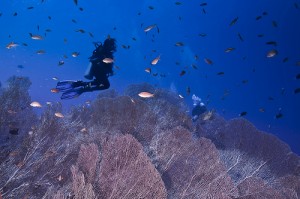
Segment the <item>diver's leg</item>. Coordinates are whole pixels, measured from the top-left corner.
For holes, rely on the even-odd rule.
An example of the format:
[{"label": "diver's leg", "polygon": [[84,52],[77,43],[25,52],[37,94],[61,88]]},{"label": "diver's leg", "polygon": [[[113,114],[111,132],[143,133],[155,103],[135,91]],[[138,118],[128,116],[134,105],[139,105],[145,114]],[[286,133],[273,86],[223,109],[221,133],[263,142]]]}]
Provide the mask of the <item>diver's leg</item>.
[{"label": "diver's leg", "polygon": [[84,77],[87,79],[92,80],[93,78],[93,73],[92,75],[93,68],[93,64],[90,62],[85,73]]}]

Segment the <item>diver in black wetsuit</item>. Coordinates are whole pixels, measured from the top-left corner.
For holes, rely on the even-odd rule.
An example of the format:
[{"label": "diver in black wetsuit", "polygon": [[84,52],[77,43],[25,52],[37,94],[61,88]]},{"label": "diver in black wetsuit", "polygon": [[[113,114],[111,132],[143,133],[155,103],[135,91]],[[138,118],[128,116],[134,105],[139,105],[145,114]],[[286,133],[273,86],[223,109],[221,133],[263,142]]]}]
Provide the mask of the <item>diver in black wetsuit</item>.
[{"label": "diver in black wetsuit", "polygon": [[113,69],[112,71],[113,63],[113,54],[116,50],[115,39],[112,38],[108,37],[103,44],[101,42],[100,44],[96,43],[95,44],[96,49],[93,52],[92,56],[89,57],[90,63],[88,68],[84,77],[92,81],[88,82],[78,81],[67,80],[65,81],[61,81],[57,83],[56,89],[63,92],[61,99],[71,99],[80,95],[84,92],[89,92],[97,90],[101,90],[108,89],[110,85],[108,77],[113,75]]}]

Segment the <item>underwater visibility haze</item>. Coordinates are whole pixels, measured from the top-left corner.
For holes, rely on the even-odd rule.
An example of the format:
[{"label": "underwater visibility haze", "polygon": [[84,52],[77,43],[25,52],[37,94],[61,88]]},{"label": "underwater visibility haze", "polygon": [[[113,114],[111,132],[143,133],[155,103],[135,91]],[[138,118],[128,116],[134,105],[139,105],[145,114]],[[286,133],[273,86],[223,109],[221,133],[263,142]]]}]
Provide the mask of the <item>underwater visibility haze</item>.
[{"label": "underwater visibility haze", "polygon": [[[67,0],[0,0],[0,113],[1,147],[0,198],[16,198],[26,191],[22,197],[37,198],[63,198],[70,194],[76,197],[85,194],[86,198],[162,198],[241,198],[247,194],[259,199],[254,189],[246,193],[247,183],[254,183],[266,198],[299,198],[300,176],[299,167],[300,141],[300,0],[276,1],[258,0],[254,1],[220,0],[205,1],[193,0],[170,1],[146,0],[123,1],[119,0]],[[116,39],[116,48],[112,59],[102,60],[113,65],[113,75],[108,77],[110,85],[108,89],[85,92],[73,99],[63,100],[57,86],[58,81],[71,80],[91,81],[84,77],[96,44],[111,38]],[[193,95],[199,97],[207,110],[195,120],[191,120],[194,104]],[[225,185],[220,189],[215,183],[211,188],[197,184],[195,178],[200,181],[209,172],[213,178],[205,178],[207,182],[217,182]],[[135,187],[133,179],[140,183],[147,181],[150,193],[140,187],[133,191],[125,185]],[[120,163],[120,175],[109,168]],[[37,170],[32,178],[25,175]],[[27,181],[31,178],[37,183],[31,185]],[[18,174],[24,183],[17,184]],[[77,188],[74,181],[83,181]],[[118,184],[117,179],[122,179],[123,185]],[[185,176],[177,180],[176,175]],[[36,162],[37,157],[43,157],[40,161]],[[200,196],[195,190],[202,190]],[[42,150],[41,145],[49,148]],[[219,157],[224,163],[218,163]],[[189,184],[185,189],[182,184]],[[46,162],[53,161],[54,165]],[[188,166],[184,167],[184,160]],[[6,171],[9,166],[12,170]],[[138,166],[143,165],[144,170]]]}]

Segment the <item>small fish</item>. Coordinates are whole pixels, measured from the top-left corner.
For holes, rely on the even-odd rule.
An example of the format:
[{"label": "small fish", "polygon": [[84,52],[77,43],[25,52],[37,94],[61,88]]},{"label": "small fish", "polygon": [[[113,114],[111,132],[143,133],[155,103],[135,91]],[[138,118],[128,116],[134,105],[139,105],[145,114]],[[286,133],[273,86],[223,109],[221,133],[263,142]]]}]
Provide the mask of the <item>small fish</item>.
[{"label": "small fish", "polygon": [[50,16],[48,16],[48,19],[51,20],[53,18]]},{"label": "small fish", "polygon": [[85,10],[81,7],[78,9],[81,11]]},{"label": "small fish", "polygon": [[23,46],[28,46],[28,44],[26,43],[22,43]]},{"label": "small fish", "polygon": [[184,97],[180,94],[179,95],[179,96],[182,100]]},{"label": "small fish", "polygon": [[194,64],[190,65],[195,69],[198,69],[198,67]]},{"label": "small fish", "polygon": [[63,179],[63,178],[60,174],[59,177],[57,179],[58,181],[62,181]]},{"label": "small fish", "polygon": [[224,72],[218,72],[217,75],[224,75]]},{"label": "small fish", "polygon": [[207,58],[204,58],[205,63],[209,65],[212,65],[213,63],[213,61]]},{"label": "small fish", "polygon": [[148,6],[149,9],[152,10],[155,8],[152,6]]},{"label": "small fish", "polygon": [[89,31],[89,36],[93,38],[95,36],[90,32]]},{"label": "small fish", "polygon": [[64,116],[62,113],[58,112],[56,112],[55,115],[56,117],[63,118]]},{"label": "small fish", "polygon": [[17,67],[21,69],[25,68],[24,67],[23,65],[18,65]]},{"label": "small fish", "polygon": [[143,98],[147,98],[154,97],[154,94],[147,92],[140,92],[138,95]]},{"label": "small fish", "polygon": [[240,117],[243,116],[247,115],[247,112],[243,111],[245,112],[241,112],[239,115]]},{"label": "small fish", "polygon": [[184,43],[182,42],[177,42],[176,41],[175,46],[184,46]]},{"label": "small fish", "polygon": [[44,38],[40,35],[34,35],[31,33],[29,33],[29,34],[31,38],[31,39],[36,40],[41,40]]},{"label": "small fish", "polygon": [[203,3],[201,3],[200,6],[207,6],[207,3],[205,2]]},{"label": "small fish", "polygon": [[182,70],[179,75],[182,76],[186,74],[186,71],[184,70]]},{"label": "small fish", "polygon": [[297,9],[299,9],[299,7],[297,3],[294,3],[294,7]]},{"label": "small fish", "polygon": [[260,20],[262,17],[263,16],[258,16],[257,15],[256,20]]},{"label": "small fish", "polygon": [[203,7],[202,11],[205,15],[206,13],[206,11]]},{"label": "small fish", "polygon": [[20,45],[16,44],[18,43],[10,42],[11,43],[7,44],[6,48],[9,49],[14,48]]},{"label": "small fish", "polygon": [[296,79],[300,79],[300,74],[297,74],[296,77]]},{"label": "small fish", "polygon": [[191,90],[189,86],[186,88],[186,91],[187,95],[190,95]]},{"label": "small fish", "polygon": [[59,89],[55,88],[53,88],[50,90],[52,93],[56,93],[60,92]]},{"label": "small fish", "polygon": [[79,56],[79,52],[73,52],[72,55],[72,57],[76,57]]},{"label": "small fish", "polygon": [[73,0],[74,3],[77,7],[78,3],[78,0]]},{"label": "small fish", "polygon": [[30,105],[30,106],[35,107],[41,108],[42,106],[39,102],[35,101],[33,101]]},{"label": "small fish", "polygon": [[79,30],[75,30],[75,32],[85,33],[85,30],[81,29],[77,29]]},{"label": "small fish", "polygon": [[47,105],[52,105],[52,102],[46,102]]},{"label": "small fish", "polygon": [[118,70],[120,70],[120,67],[116,65],[114,65],[114,68]]},{"label": "small fish", "polygon": [[204,33],[199,33],[198,36],[205,37],[208,35]]},{"label": "small fish", "polygon": [[244,84],[248,83],[248,80],[242,80],[243,85]]},{"label": "small fish", "polygon": [[265,35],[261,34],[258,34],[257,37],[263,37]]},{"label": "small fish", "polygon": [[151,68],[147,68],[146,67],[145,72],[150,73],[151,73]]},{"label": "small fish", "polygon": [[278,25],[276,21],[272,21],[273,28],[274,27],[278,27]]},{"label": "small fish", "polygon": [[261,14],[265,16],[269,14],[265,11]]},{"label": "small fish", "polygon": [[260,108],[259,111],[263,113],[264,111],[265,113],[265,109],[264,108]]},{"label": "small fish", "polygon": [[73,24],[74,23],[76,23],[78,22],[74,19],[72,19]]},{"label": "small fish", "polygon": [[47,53],[43,50],[39,50],[35,52],[38,54],[43,54]]},{"label": "small fish", "polygon": [[227,53],[232,51],[236,49],[232,47],[230,47],[226,49],[225,52]]},{"label": "small fish", "polygon": [[180,2],[175,2],[176,5],[182,5],[182,3]]},{"label": "small fish", "polygon": [[157,26],[158,25],[154,24],[149,26],[148,25],[145,29],[144,27],[144,32],[147,32],[151,30]]},{"label": "small fish", "polygon": [[281,113],[277,113],[279,114],[276,114],[275,118],[278,119],[283,117],[283,114]]},{"label": "small fish", "polygon": [[240,39],[243,43],[244,40],[240,33],[238,33],[239,40]]},{"label": "small fish", "polygon": [[63,59],[62,61],[61,59],[58,63],[59,66],[63,65],[64,63]]},{"label": "small fish", "polygon": [[154,59],[151,61],[152,66],[153,65],[156,65],[160,59],[160,55],[158,56]]},{"label": "small fish", "polygon": [[202,120],[206,121],[211,119],[213,114],[213,111],[209,111],[203,116]]},{"label": "small fish", "polygon": [[10,114],[16,114],[17,112],[13,110],[8,110],[7,112]]},{"label": "small fish", "polygon": [[281,61],[284,63],[288,61],[288,57],[286,57]]},{"label": "small fish", "polygon": [[56,81],[58,81],[58,78],[56,77],[51,78]]},{"label": "small fish", "polygon": [[13,15],[13,16],[17,16],[18,15],[16,11]]},{"label": "small fish", "polygon": [[52,32],[52,30],[51,29],[47,29],[44,31],[48,32]]},{"label": "small fish", "polygon": [[107,64],[112,63],[115,61],[111,58],[104,58],[102,61]]},{"label": "small fish", "polygon": [[26,8],[29,9],[29,10],[35,8],[32,6]]},{"label": "small fish", "polygon": [[233,19],[229,25],[230,26],[234,25],[234,23],[235,25],[238,19],[238,17],[237,17]]},{"label": "small fish", "polygon": [[277,46],[277,42],[275,41],[270,41],[265,43],[268,45],[272,45]]},{"label": "small fish", "polygon": [[294,94],[296,94],[300,93],[300,88],[296,88],[294,91]]},{"label": "small fish", "polygon": [[83,128],[79,131],[82,133],[88,132],[87,131],[87,129],[85,128]]},{"label": "small fish", "polygon": [[271,58],[277,55],[278,53],[278,51],[274,49],[271,49],[273,50],[268,51],[266,56],[267,58]]},{"label": "small fish", "polygon": [[273,101],[274,99],[274,98],[270,96],[269,95],[268,100]]},{"label": "small fish", "polygon": [[136,38],[134,37],[132,37],[132,40],[136,41]]}]

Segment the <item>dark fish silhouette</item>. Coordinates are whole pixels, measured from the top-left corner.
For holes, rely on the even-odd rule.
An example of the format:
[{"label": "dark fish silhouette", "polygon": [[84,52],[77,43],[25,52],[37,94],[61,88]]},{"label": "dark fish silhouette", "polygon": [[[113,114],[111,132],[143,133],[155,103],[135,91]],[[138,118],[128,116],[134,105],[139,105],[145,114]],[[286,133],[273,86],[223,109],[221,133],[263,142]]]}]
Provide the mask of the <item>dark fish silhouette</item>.
[{"label": "dark fish silhouette", "polygon": [[78,0],[73,0],[76,6],[78,5]]},{"label": "dark fish silhouette", "polygon": [[242,112],[238,115],[241,117],[247,115],[247,112],[243,111],[245,112]]},{"label": "dark fish silhouette", "polygon": [[273,28],[274,27],[278,27],[278,25],[276,21],[272,21]]},{"label": "dark fish silhouette", "polygon": [[283,63],[287,62],[288,61],[288,57],[286,57],[283,59]]},{"label": "dark fish silhouette", "polygon": [[300,79],[300,74],[297,74],[296,79]]},{"label": "dark fish silhouette", "polygon": [[186,71],[184,70],[182,70],[180,74],[180,76],[182,76],[186,74]]},{"label": "dark fish silhouette", "polygon": [[296,94],[300,93],[300,88],[296,88],[294,91],[295,95]]},{"label": "dark fish silhouette", "polygon": [[231,21],[230,26],[234,25],[234,23],[235,25],[238,19],[238,17],[235,18]]},{"label": "dark fish silhouette", "polygon": [[239,40],[240,39],[243,43],[244,40],[240,33],[238,33]]},{"label": "dark fish silhouette", "polygon": [[263,16],[258,16],[257,15],[256,20],[260,20],[262,17]]},{"label": "dark fish silhouette", "polygon": [[270,41],[265,43],[268,45],[272,45],[277,46],[277,42],[275,41]]},{"label": "dark fish silhouette", "polygon": [[283,117],[283,114],[281,113],[277,113],[279,114],[276,114],[275,118],[278,119]]},{"label": "dark fish silhouette", "polygon": [[205,2],[203,3],[201,3],[200,6],[206,6],[208,4]]}]

